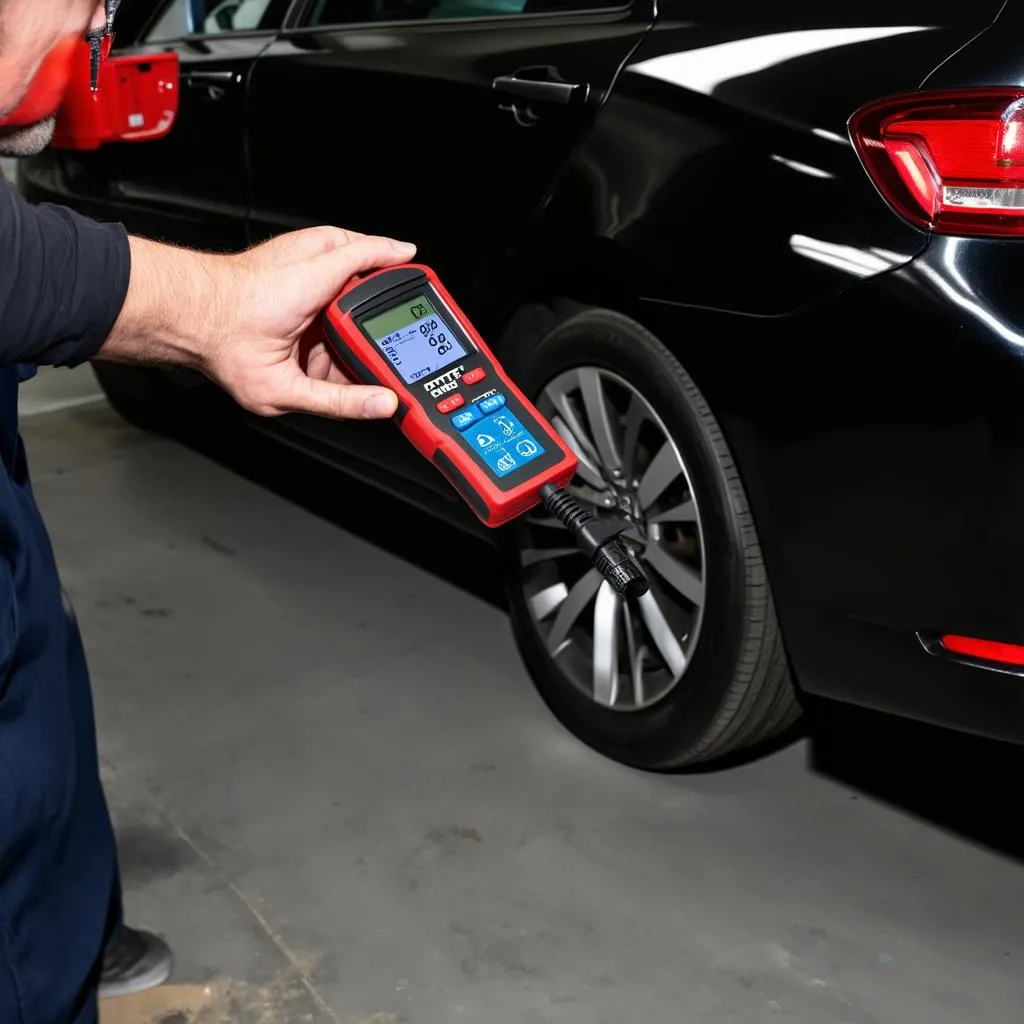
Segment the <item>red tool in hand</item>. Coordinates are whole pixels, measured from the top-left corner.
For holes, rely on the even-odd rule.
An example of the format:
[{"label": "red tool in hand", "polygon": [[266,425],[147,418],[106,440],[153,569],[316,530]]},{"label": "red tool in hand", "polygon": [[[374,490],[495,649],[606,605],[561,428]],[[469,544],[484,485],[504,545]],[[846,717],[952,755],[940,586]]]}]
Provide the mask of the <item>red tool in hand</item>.
[{"label": "red tool in hand", "polygon": [[113,20],[120,0],[106,0],[106,27],[81,36],[71,35],[59,39],[43,60],[19,106],[0,117],[0,127],[22,128],[56,117],[52,147],[67,150],[90,150],[109,142],[145,141],[164,137],[174,125],[178,113],[179,69],[177,53],[163,52],[111,56]]},{"label": "red tool in hand", "polygon": [[111,38],[107,37],[99,44],[95,39],[80,41],[71,54],[69,78],[57,116],[52,146],[56,149],[73,150],[90,150],[111,142],[137,142],[154,140],[167,136],[176,121],[179,103],[179,67],[177,54],[172,52],[110,56]]},{"label": "red tool in hand", "polygon": [[599,516],[582,506],[564,489],[576,472],[577,458],[567,444],[507,375],[504,368],[430,268],[409,263],[376,272],[354,282],[326,308],[321,322],[329,343],[342,368],[354,381],[391,388],[398,396],[397,424],[412,444],[442,472],[486,526],[498,527],[541,503],[571,531],[580,547],[619,594],[637,598],[649,589],[643,571],[619,536],[632,525],[623,519]]}]

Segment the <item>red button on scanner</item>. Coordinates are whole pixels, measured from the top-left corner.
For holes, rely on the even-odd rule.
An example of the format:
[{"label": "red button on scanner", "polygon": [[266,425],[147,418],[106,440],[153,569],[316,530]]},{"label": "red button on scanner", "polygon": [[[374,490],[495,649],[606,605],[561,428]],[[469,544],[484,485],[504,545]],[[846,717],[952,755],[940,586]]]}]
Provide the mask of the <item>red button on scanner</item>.
[{"label": "red button on scanner", "polygon": [[438,412],[442,414],[447,414],[458,408],[464,404],[464,399],[462,394],[456,393],[437,402],[435,407]]},{"label": "red button on scanner", "polygon": [[486,373],[485,369],[481,367],[477,367],[462,375],[460,379],[463,384],[468,385],[472,385],[477,383],[485,377]]}]

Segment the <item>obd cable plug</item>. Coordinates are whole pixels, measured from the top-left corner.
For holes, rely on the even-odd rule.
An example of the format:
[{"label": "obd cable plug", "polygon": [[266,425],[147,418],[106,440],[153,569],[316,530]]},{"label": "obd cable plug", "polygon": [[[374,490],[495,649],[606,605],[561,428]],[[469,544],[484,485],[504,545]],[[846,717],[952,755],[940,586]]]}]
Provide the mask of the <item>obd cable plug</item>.
[{"label": "obd cable plug", "polygon": [[579,548],[619,595],[628,598],[639,598],[649,591],[649,583],[642,568],[624,544],[618,539],[620,534],[629,528],[629,524],[619,519],[598,516],[581,505],[565,490],[550,484],[543,486],[540,492],[545,508],[569,530]]}]

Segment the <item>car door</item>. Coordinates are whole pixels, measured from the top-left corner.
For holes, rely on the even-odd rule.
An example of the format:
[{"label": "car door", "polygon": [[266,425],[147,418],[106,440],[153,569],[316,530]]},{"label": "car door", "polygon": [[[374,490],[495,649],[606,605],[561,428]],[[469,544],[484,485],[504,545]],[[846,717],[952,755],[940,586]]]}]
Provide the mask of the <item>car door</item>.
[{"label": "car door", "polygon": [[[472,317],[474,280],[490,259],[500,256],[529,222],[591,124],[621,65],[653,22],[653,0],[333,0],[312,0],[295,5],[282,32],[257,61],[250,82],[248,143],[252,194],[251,237],[258,241],[286,229],[324,222],[415,241],[419,259],[433,266]],[[402,472],[430,486],[445,488],[440,476],[395,436],[323,421],[303,423],[304,428],[360,453],[372,443],[374,460],[400,464]]]},{"label": "car door", "polygon": [[111,144],[80,161],[74,190],[96,195],[115,207],[114,213],[135,230],[181,244],[217,250],[230,250],[245,247],[248,200],[245,157],[245,90],[254,60],[273,38],[288,7],[288,0],[166,0],[139,36],[121,53],[178,52],[181,76],[178,119],[165,139]]},{"label": "car door", "polygon": [[296,5],[283,33],[258,61],[251,78],[249,142],[253,195],[252,233],[260,238],[292,226],[327,220],[364,231],[410,238],[456,292],[463,295],[480,266],[482,253],[503,247],[539,205],[560,168],[582,138],[621,64],[653,21],[652,0],[430,0],[311,0]]}]

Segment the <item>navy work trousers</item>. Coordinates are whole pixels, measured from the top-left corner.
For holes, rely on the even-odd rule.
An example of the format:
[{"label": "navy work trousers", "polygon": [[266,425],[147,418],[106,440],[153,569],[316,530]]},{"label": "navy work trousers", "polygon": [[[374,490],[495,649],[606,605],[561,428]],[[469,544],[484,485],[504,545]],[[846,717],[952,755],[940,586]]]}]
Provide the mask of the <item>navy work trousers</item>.
[{"label": "navy work trousers", "polygon": [[18,367],[0,367],[0,728],[0,1024],[94,1024],[97,1017],[95,988],[104,945],[120,924],[120,892],[114,838],[100,778],[89,677],[77,623],[63,592],[47,533],[33,496],[17,422]]}]

